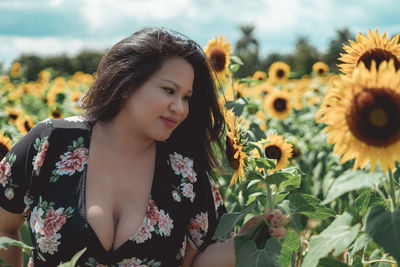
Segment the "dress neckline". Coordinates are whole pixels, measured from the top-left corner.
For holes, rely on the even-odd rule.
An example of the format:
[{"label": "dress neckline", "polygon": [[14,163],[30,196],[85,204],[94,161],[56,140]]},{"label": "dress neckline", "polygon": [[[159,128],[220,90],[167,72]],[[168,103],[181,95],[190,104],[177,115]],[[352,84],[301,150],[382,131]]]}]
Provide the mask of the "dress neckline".
[{"label": "dress neckline", "polygon": [[[146,213],[141,223],[135,233],[134,233],[125,241],[118,247],[114,250],[111,246],[110,250],[106,250],[103,244],[95,231],[88,221],[87,218],[86,192],[87,176],[87,172],[88,164],[86,164],[83,170],[81,178],[82,179],[81,183],[82,185],[80,193],[81,202],[81,206],[82,210],[79,211],[79,216],[83,219],[85,224],[96,240],[104,252],[109,254],[111,253],[115,253],[120,250],[131,242],[135,242],[131,240],[140,230],[144,226],[146,222]],[[156,153],[152,183],[150,193],[148,197],[148,203],[146,209],[147,210],[150,200],[154,201],[151,196],[153,195],[155,188],[156,181],[158,176],[158,172],[160,157],[159,155],[160,151],[160,142],[156,141]],[[88,157],[89,157],[91,141],[92,134],[92,130],[95,123],[94,121],[87,121],[88,129]],[[115,232],[114,235],[115,238]]]}]

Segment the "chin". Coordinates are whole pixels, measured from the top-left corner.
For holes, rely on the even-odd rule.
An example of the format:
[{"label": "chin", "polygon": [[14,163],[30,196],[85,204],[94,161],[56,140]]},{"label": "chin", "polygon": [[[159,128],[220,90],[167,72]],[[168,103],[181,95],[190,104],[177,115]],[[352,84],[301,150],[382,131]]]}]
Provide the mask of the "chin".
[{"label": "chin", "polygon": [[154,140],[159,141],[159,142],[168,140],[171,135],[172,134],[167,134],[165,135],[158,135],[154,137]]}]

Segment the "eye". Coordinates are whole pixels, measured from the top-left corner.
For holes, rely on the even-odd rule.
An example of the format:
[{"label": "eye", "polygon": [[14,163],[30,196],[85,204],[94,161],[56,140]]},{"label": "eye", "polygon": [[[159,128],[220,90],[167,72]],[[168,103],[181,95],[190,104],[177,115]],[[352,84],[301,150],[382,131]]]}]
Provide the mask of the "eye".
[{"label": "eye", "polygon": [[162,87],[162,89],[164,89],[167,93],[171,95],[174,94],[174,90],[172,88],[166,87]]}]

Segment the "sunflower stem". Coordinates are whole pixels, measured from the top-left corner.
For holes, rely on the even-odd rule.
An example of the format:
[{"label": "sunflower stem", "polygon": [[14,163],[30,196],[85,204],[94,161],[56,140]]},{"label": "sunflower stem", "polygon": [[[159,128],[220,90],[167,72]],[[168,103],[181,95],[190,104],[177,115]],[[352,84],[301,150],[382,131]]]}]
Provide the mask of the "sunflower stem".
[{"label": "sunflower stem", "polygon": [[268,201],[270,206],[270,210],[273,210],[274,208],[274,206],[272,196],[272,192],[269,184],[266,184],[267,192]]},{"label": "sunflower stem", "polygon": [[388,172],[389,178],[389,186],[390,192],[389,190],[391,200],[392,202],[392,211],[394,211],[397,207],[395,195],[393,176],[392,172],[389,168]]}]

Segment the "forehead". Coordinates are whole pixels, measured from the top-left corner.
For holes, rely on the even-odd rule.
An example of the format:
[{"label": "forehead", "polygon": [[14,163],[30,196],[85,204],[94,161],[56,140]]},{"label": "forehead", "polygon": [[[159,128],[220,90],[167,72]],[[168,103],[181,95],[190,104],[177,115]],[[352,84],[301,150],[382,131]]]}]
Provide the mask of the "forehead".
[{"label": "forehead", "polygon": [[172,57],[164,60],[160,69],[153,74],[153,78],[161,80],[168,80],[172,81],[176,83],[182,87],[186,87],[190,85],[190,89],[193,83],[194,77],[194,71],[192,65],[184,59],[180,57]]}]

